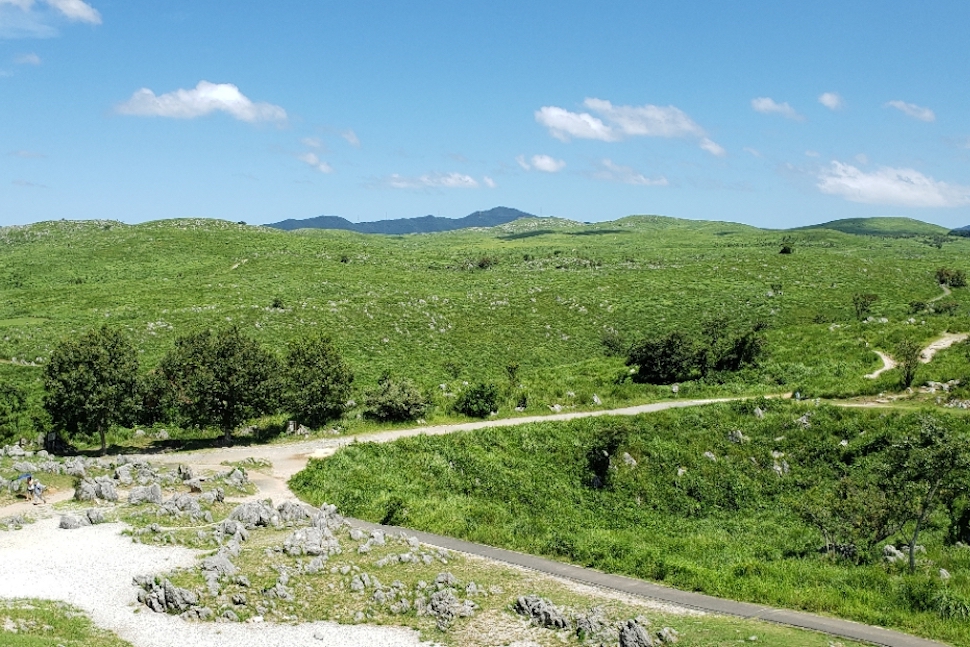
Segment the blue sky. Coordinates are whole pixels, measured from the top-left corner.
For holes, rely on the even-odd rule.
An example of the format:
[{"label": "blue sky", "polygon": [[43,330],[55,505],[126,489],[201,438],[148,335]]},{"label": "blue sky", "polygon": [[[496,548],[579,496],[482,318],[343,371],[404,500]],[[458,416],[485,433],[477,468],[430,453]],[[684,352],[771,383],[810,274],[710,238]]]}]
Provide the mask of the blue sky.
[{"label": "blue sky", "polygon": [[663,2],[401,2],[259,1],[0,0],[0,225],[44,220],[106,218],[132,222],[174,217],[209,217],[260,223],[330,214],[357,220],[435,215],[458,217],[499,204],[584,221],[602,221],[637,213],[736,221],[769,227],[795,226],[848,217],[902,215],[950,226],[970,225],[970,3],[964,2]]}]

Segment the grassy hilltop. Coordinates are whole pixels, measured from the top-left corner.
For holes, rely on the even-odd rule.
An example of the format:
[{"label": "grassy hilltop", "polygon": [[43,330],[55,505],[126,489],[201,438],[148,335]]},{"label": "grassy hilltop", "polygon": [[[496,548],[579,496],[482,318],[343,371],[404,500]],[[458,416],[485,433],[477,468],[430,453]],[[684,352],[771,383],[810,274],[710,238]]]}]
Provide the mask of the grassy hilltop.
[{"label": "grassy hilltop", "polygon": [[[609,356],[607,346],[617,349],[648,334],[679,328],[693,331],[714,315],[767,322],[769,355],[759,369],[682,386],[683,395],[799,391],[805,395],[839,395],[882,391],[896,379],[890,372],[880,382],[861,378],[880,364],[872,348],[889,348],[902,337],[924,342],[946,329],[968,329],[965,289],[955,291],[952,315],[909,314],[910,301],[927,301],[941,293],[933,274],[939,266],[959,267],[970,251],[970,240],[962,238],[857,236],[825,228],[780,232],[729,223],[637,216],[589,226],[556,219],[525,219],[490,229],[391,237],[322,230],[288,232],[210,220],[167,220],[131,226],[113,222],[50,222],[0,229],[0,356],[17,362],[0,366],[3,378],[36,385],[39,369],[16,364],[42,362],[58,339],[107,322],[127,331],[139,349],[143,367],[152,367],[179,334],[234,323],[269,347],[281,352],[287,341],[312,329],[329,331],[357,374],[356,389],[370,388],[385,369],[437,394],[440,415],[464,381],[488,380],[507,385],[506,365],[518,362],[521,388],[504,402],[499,414],[507,415],[524,392],[528,411],[545,411],[548,405],[589,406],[595,393],[606,405],[671,397],[669,388],[631,384],[621,356]],[[860,322],[853,311],[852,297],[859,292],[877,294],[872,323]],[[792,246],[794,254],[779,254],[783,243]]]}]

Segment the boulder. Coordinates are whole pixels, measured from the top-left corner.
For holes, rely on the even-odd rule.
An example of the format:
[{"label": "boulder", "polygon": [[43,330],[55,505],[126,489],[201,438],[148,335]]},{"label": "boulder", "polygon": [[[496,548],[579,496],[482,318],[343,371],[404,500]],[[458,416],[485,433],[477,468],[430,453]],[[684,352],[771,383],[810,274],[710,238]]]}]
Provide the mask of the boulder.
[{"label": "boulder", "polygon": [[90,525],[90,522],[86,516],[80,516],[72,514],[66,514],[61,517],[58,528],[71,530]]},{"label": "boulder", "polygon": [[329,529],[320,529],[316,527],[298,529],[284,540],[283,548],[287,554],[295,556],[303,555],[316,556],[340,554],[341,550],[339,542],[334,536]]},{"label": "boulder", "polygon": [[279,513],[271,506],[271,502],[266,501],[250,502],[241,504],[234,509],[230,514],[228,519],[241,522],[248,530],[259,526],[266,527],[280,525],[280,520]]},{"label": "boulder", "polygon": [[113,502],[118,501],[118,495],[113,480],[106,476],[99,476],[94,479],[97,491],[97,497],[104,500]]},{"label": "boulder", "polygon": [[91,525],[95,525],[105,523],[106,519],[104,514],[101,510],[94,508],[85,511],[85,515],[88,521]]},{"label": "boulder", "polygon": [[277,507],[280,519],[284,523],[298,523],[311,520],[311,514],[304,505],[291,501],[285,501]]},{"label": "boulder", "polygon": [[568,621],[562,612],[548,600],[534,595],[518,597],[514,608],[516,612],[529,618],[539,626],[551,629],[565,629],[568,625]]},{"label": "boulder", "polygon": [[95,501],[98,497],[98,485],[91,479],[85,478],[78,482],[75,487],[74,499],[78,501]]},{"label": "boulder", "polygon": [[619,647],[653,647],[654,643],[646,629],[638,621],[630,619],[620,628],[619,637]]},{"label": "boulder", "polygon": [[149,486],[136,486],[130,491],[128,501],[131,504],[136,505],[146,503],[162,504],[162,493],[161,488],[156,482]]}]

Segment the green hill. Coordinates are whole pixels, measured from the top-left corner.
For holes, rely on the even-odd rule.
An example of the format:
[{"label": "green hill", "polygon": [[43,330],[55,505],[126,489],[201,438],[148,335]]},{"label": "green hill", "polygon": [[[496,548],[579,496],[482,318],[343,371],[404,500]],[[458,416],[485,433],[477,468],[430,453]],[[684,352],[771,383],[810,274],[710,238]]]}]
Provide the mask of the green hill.
[{"label": "green hill", "polygon": [[824,223],[798,228],[790,231],[797,231],[817,229],[825,229],[837,231],[849,234],[886,237],[893,237],[938,236],[947,235],[949,231],[947,228],[913,219],[901,217],[873,217],[871,218],[857,218],[836,220]]},{"label": "green hill", "polygon": [[[378,236],[331,230],[284,231],[213,220],[170,220],[131,225],[105,221],[60,221],[0,229],[0,376],[38,391],[40,367],[59,339],[104,323],[122,328],[138,347],[144,370],[152,368],[180,335],[206,327],[237,325],[278,354],[291,339],[321,330],[331,335],[356,372],[357,403],[384,371],[411,379],[434,397],[432,420],[454,418],[449,406],[465,382],[492,381],[504,388],[498,415],[547,412],[550,407],[593,407],[594,396],[606,406],[673,397],[669,387],[633,384],[622,351],[634,340],[679,329],[695,335],[710,318],[766,322],[769,356],[759,369],[681,385],[680,396],[793,391],[817,395],[886,391],[893,384],[861,378],[879,364],[870,347],[889,348],[906,336],[921,342],[944,330],[968,330],[966,291],[956,289],[954,316],[925,315],[926,325],[910,326],[910,301],[926,301],[940,294],[933,274],[939,266],[966,270],[970,239],[952,237],[940,248],[924,239],[849,236],[826,229],[780,232],[734,224],[639,216],[589,225],[554,219],[525,219],[492,228],[406,236]],[[880,296],[870,314],[889,323],[871,325],[858,322],[851,301],[856,292]],[[794,247],[795,254],[778,254],[783,240]],[[510,384],[507,366],[518,365],[515,384]]]}]

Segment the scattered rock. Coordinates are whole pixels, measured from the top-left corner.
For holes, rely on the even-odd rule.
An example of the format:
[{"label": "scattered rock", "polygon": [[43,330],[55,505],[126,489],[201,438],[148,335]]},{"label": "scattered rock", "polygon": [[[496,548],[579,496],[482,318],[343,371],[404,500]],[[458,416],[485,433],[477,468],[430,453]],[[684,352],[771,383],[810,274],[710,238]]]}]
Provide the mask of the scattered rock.
[{"label": "scattered rock", "polygon": [[717,461],[717,457],[711,452],[710,451],[706,451],[703,455],[704,457],[712,462],[716,462]]},{"label": "scattered rock", "polygon": [[128,499],[129,504],[137,505],[138,504],[149,503],[162,504],[162,493],[161,488],[157,482],[149,486],[136,486],[130,491]]},{"label": "scattered rock", "polygon": [[542,627],[553,629],[565,629],[568,625],[568,621],[560,610],[548,600],[534,595],[522,596],[517,599],[514,609],[517,613],[528,617],[536,624]]},{"label": "scattered rock", "polygon": [[663,627],[656,635],[660,642],[666,644],[674,644],[678,642],[680,638],[679,632],[670,627]]},{"label": "scattered rock", "polygon": [[739,430],[732,430],[728,435],[728,440],[733,443],[740,444],[748,441],[749,439]]},{"label": "scattered rock", "polygon": [[285,501],[277,507],[280,519],[284,523],[299,523],[305,521],[310,521],[311,515],[306,508],[302,504],[290,501]]},{"label": "scattered rock", "polygon": [[248,530],[259,526],[266,527],[275,527],[281,524],[279,514],[272,506],[269,500],[265,501],[244,503],[239,505],[231,512],[228,518],[242,523]]},{"label": "scattered rock", "polygon": [[133,583],[141,588],[138,594],[138,600],[154,611],[160,613],[175,613],[182,614],[197,606],[199,602],[198,595],[190,590],[174,586],[169,580],[163,578],[159,580],[148,577],[136,577]]},{"label": "scattered rock", "polygon": [[624,464],[632,468],[636,467],[638,463],[628,452],[624,452],[621,457]]},{"label": "scattered rock", "polygon": [[85,511],[85,515],[88,521],[91,525],[95,525],[105,523],[106,519],[104,514],[101,510],[94,508]]}]

